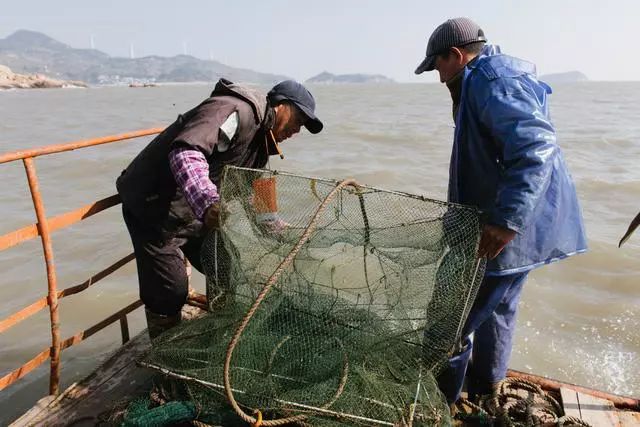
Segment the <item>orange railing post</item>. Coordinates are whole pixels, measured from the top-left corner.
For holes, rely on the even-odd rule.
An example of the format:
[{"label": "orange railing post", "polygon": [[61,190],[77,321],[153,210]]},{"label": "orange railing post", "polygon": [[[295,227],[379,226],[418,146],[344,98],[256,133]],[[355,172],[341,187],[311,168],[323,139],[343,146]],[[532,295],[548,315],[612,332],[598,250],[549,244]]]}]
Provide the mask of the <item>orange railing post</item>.
[{"label": "orange railing post", "polygon": [[50,351],[50,376],[49,395],[57,395],[59,391],[60,363],[60,339],[59,324],[58,301],[57,282],[53,252],[48,222],[45,211],[39,188],[39,184],[33,159],[27,156],[23,161],[27,176],[30,191],[32,198],[40,232],[46,266],[48,285],[48,302],[50,314],[52,343]]}]

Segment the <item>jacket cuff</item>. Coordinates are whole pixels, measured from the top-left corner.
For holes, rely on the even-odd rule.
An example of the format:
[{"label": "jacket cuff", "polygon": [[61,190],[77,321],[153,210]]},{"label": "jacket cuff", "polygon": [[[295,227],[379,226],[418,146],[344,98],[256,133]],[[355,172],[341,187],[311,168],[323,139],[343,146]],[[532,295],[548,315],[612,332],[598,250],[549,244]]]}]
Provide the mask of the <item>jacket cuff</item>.
[{"label": "jacket cuff", "polygon": [[489,217],[487,222],[490,224],[502,227],[508,229],[517,233],[517,234],[521,234],[521,232],[523,227],[510,220],[495,214],[494,214]]}]

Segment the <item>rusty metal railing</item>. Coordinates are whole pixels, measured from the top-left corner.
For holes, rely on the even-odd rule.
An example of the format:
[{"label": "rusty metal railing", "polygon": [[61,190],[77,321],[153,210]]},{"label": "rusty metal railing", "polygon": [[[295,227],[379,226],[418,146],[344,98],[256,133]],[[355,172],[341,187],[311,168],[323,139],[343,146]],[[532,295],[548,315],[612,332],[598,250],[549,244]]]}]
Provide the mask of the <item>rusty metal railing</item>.
[{"label": "rusty metal railing", "polygon": [[75,210],[48,219],[39,187],[34,158],[40,156],[157,134],[161,132],[163,128],[153,128],[123,134],[73,142],[20,151],[16,151],[0,155],[0,164],[15,161],[22,160],[24,165],[35,212],[38,222],[0,236],[0,252],[37,236],[41,238],[47,275],[48,291],[46,296],[21,309],[0,321],[0,334],[48,306],[50,315],[51,337],[51,346],[45,349],[18,368],[0,378],[0,391],[17,381],[50,358],[50,371],[49,394],[54,395],[59,394],[60,372],[60,355],[63,350],[80,342],[109,325],[119,320],[123,344],[129,340],[127,314],[141,306],[142,302],[137,300],[89,328],[63,340],[60,336],[60,327],[58,303],[60,299],[83,291],[134,259],[134,254],[129,254],[105,269],[97,273],[82,283],[59,291],[58,287],[51,236],[52,232],[78,222],[120,203],[120,197],[116,195],[100,200]]}]

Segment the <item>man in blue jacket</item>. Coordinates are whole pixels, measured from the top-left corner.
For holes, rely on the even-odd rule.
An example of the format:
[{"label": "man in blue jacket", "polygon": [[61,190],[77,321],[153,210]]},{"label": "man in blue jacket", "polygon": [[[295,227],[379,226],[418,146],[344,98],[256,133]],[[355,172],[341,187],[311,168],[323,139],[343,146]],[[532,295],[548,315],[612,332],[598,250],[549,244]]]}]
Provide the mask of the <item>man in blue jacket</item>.
[{"label": "man in blue jacket", "polygon": [[470,396],[491,393],[495,384],[504,379],[510,357],[518,302],[529,270],[586,251],[586,237],[575,188],[556,140],[555,130],[550,120],[547,101],[551,88],[536,78],[534,64],[502,54],[497,46],[488,45],[483,30],[468,18],[449,19],[435,29],[427,44],[426,57],[415,71],[416,75],[434,69],[451,92],[455,128],[450,167],[448,199],[452,202],[476,206],[483,214],[483,226],[478,256],[487,258],[487,268],[483,282],[464,326],[460,343],[437,382],[451,404],[459,398],[465,375]]}]

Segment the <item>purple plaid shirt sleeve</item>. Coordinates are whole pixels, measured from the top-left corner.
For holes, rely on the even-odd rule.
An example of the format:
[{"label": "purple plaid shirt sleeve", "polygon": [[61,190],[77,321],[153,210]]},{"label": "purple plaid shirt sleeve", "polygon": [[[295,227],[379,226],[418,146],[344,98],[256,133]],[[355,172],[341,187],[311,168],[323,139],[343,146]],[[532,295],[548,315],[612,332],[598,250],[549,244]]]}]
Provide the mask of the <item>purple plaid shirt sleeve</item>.
[{"label": "purple plaid shirt sleeve", "polygon": [[198,219],[202,220],[206,211],[210,205],[219,200],[219,196],[216,185],[209,179],[209,166],[203,153],[199,150],[187,147],[176,147],[169,154],[169,161],[171,170],[178,186],[182,191],[189,205]]}]

